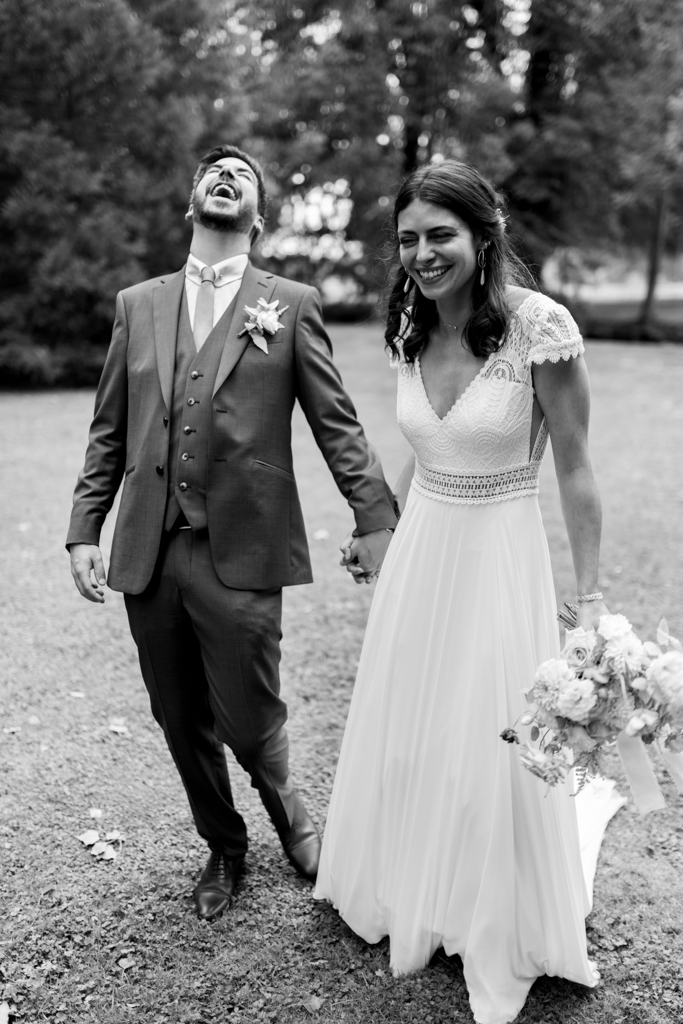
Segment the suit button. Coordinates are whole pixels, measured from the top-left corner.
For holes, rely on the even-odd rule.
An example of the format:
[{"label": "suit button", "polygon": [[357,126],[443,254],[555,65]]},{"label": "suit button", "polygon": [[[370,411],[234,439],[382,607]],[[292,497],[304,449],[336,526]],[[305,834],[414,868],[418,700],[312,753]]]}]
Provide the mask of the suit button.
[{"label": "suit button", "polygon": [[192,430],[193,429],[188,426],[185,426],[183,429],[184,434],[188,435],[191,434]]},{"label": "suit button", "polygon": [[195,400],[193,398],[189,398],[187,404],[189,405],[187,406],[192,406],[195,404]]},{"label": "suit button", "polygon": [[184,482],[179,483],[179,488],[181,491],[185,491],[188,489],[188,485]]},{"label": "suit button", "polygon": [[162,476],[164,471],[162,466],[158,465],[154,468],[156,468],[156,473],[161,476]]},{"label": "suit button", "polygon": [[197,371],[193,371],[190,376],[194,380],[198,379],[198,378],[200,375]]},{"label": "suit button", "polygon": [[164,426],[167,427],[169,422],[169,418],[165,417],[163,419]]},{"label": "suit button", "polygon": [[189,458],[189,457],[188,453],[184,453],[180,456],[183,461],[187,461]]}]

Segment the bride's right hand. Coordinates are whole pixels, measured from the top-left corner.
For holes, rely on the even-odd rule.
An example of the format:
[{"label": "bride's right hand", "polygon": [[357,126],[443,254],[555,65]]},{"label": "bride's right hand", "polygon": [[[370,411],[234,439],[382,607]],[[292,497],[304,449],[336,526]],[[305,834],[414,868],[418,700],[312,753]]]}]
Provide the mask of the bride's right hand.
[{"label": "bride's right hand", "polygon": [[582,628],[588,632],[598,627],[601,616],[610,614],[609,610],[604,602],[603,600],[591,602],[583,602],[579,603],[577,613],[577,626]]}]

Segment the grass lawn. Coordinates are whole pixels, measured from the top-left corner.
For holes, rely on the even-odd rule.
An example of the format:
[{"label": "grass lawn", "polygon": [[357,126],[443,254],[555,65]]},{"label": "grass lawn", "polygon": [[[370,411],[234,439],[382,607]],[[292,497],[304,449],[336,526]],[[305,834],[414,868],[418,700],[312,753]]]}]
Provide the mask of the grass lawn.
[{"label": "grass lawn", "polygon": [[[73,485],[83,456],[93,397],[91,391],[0,395],[0,425],[4,438],[4,528],[0,536],[2,633],[0,709],[0,997],[12,1010],[10,1020],[102,1024],[188,1022],[231,1024],[302,1021],[415,1024],[471,1020],[460,963],[439,953],[423,973],[394,981],[389,971],[387,942],[369,948],[348,929],[329,906],[313,902],[309,885],[297,877],[282,855],[274,832],[240,768],[233,767],[235,798],[247,819],[251,840],[248,868],[231,911],[214,924],[198,922],[190,892],[206,857],[162,736],[151,717],[120,595],[109,592],[104,608],[85,603],[73,587],[63,546]],[[588,346],[594,401],[592,449],[605,507],[602,583],[612,610],[624,610],[640,632],[652,636],[661,615],[667,614],[673,634],[683,635],[683,347],[603,343]],[[641,818],[630,803],[609,826],[598,869],[594,910],[588,921],[589,948],[603,975],[595,991],[544,978],[535,984],[519,1021],[529,1024],[678,1024],[683,1018],[683,820],[681,799],[662,773],[667,809]],[[320,825],[324,820],[372,589],[356,586],[338,566],[337,546],[353,522],[298,412],[295,421],[296,465],[313,554],[316,584],[286,592],[282,679],[289,705],[294,774]],[[392,481],[408,452],[394,421],[395,376],[386,365],[377,328],[350,327],[333,330],[338,364]],[[563,533],[551,458],[543,470],[542,501],[561,600],[573,594],[568,548]],[[96,861],[76,838],[90,827],[126,835],[115,861]],[[89,808],[101,808],[101,819],[90,818]]]}]

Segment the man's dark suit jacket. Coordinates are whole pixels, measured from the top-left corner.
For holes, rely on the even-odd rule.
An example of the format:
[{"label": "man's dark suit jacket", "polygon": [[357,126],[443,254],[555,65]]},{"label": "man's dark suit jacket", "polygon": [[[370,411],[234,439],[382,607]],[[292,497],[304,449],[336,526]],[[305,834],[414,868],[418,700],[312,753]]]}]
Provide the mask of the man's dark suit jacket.
[{"label": "man's dark suit jacket", "polygon": [[[294,401],[298,399],[340,490],[353,509],[359,534],[396,526],[391,493],[374,450],[369,446],[334,364],[315,289],[260,271],[249,264],[234,303],[214,388],[207,475],[207,512],[210,542],[216,573],[227,587],[250,590],[273,589],[312,581],[306,535],[292,466],[291,419]],[[160,547],[167,496],[170,415],[177,330],[185,279],[184,270],[128,288],[118,295],[112,340],[97,392],[85,463],[76,487],[67,543],[99,544],[100,530],[125,474],[124,486],[113,540],[108,586],[130,594],[140,594],[149,583]],[[255,306],[259,297],[289,307],[280,319],[285,329],[267,337],[268,355],[261,351],[242,330],[247,319],[244,305]]]}]

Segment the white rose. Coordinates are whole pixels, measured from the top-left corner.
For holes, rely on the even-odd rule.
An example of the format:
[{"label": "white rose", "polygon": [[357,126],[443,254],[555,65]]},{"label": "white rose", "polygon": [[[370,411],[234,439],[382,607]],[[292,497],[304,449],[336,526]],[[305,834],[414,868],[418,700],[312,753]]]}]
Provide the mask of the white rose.
[{"label": "white rose", "polygon": [[632,631],[632,626],[626,617],[621,614],[608,614],[600,617],[597,631],[606,641],[619,636],[624,636]]},{"label": "white rose", "polygon": [[674,712],[683,710],[683,653],[673,650],[661,655],[653,661],[647,669],[646,676],[650,691],[658,703],[666,705]]},{"label": "white rose", "polygon": [[279,330],[284,329],[284,326],[279,321],[278,313],[273,310],[268,310],[258,315],[259,326],[262,331],[266,331],[271,334],[275,334]]},{"label": "white rose", "polygon": [[573,680],[567,681],[562,687],[556,701],[557,714],[582,724],[589,721],[590,713],[597,701],[597,694],[592,682],[588,679],[582,679],[575,676]]},{"label": "white rose", "polygon": [[594,630],[586,631],[581,627],[573,630],[567,630],[565,646],[561,653],[561,657],[566,660],[569,666],[579,670],[585,666],[596,643],[596,635]]}]

